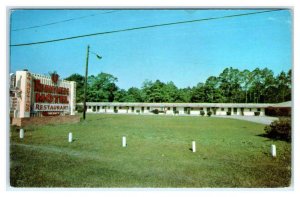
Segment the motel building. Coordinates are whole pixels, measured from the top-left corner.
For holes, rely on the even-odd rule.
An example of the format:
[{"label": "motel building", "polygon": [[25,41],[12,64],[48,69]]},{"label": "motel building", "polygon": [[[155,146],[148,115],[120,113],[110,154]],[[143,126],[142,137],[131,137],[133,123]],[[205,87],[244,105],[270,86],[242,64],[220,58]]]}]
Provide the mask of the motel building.
[{"label": "motel building", "polygon": [[[74,119],[76,103],[76,82],[63,80],[59,79],[59,75],[55,72],[49,75],[49,76],[32,73],[26,70],[18,71],[10,74],[10,101],[9,99],[11,124],[21,126],[22,122],[28,124],[42,123],[61,122],[68,122],[68,120]],[[76,121],[80,120],[77,116]]]},{"label": "motel building", "polygon": [[[224,116],[228,115],[243,116],[265,116],[265,110],[268,108],[282,108],[291,107],[291,102],[280,103],[276,104],[258,103],[131,103],[109,102],[87,102],[87,113],[99,113],[122,114],[147,114],[182,115],[206,115],[210,112],[212,116]],[[79,103],[78,106],[82,106],[82,103]]]}]

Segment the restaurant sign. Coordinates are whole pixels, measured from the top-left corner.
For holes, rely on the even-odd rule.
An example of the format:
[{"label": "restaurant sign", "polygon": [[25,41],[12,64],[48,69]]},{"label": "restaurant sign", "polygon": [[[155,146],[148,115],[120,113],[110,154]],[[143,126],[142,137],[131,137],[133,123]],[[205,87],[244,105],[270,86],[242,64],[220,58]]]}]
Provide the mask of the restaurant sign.
[{"label": "restaurant sign", "polygon": [[38,103],[34,103],[34,111],[69,111],[69,105],[67,104],[54,104]]},{"label": "restaurant sign", "polygon": [[[56,79],[52,74],[51,78],[52,82],[56,85],[44,84],[42,84],[40,79],[34,79],[34,98],[35,102],[33,104],[33,110],[37,112],[43,112],[42,114],[45,116],[54,116],[58,114],[58,112],[66,112],[70,111],[69,102],[69,98],[70,92],[69,88],[64,87],[60,87],[56,84],[58,84],[58,76]],[[51,112],[56,112],[54,113],[49,113]]]}]

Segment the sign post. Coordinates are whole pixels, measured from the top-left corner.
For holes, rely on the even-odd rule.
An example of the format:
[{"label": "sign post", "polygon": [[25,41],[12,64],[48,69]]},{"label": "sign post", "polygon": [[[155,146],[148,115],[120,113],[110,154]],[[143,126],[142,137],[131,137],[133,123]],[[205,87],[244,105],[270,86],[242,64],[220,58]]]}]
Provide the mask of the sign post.
[{"label": "sign post", "polygon": [[86,111],[87,109],[86,104],[87,88],[87,84],[88,70],[89,54],[89,50],[90,46],[88,44],[87,49],[86,64],[85,75],[85,79],[84,90],[84,94],[83,109],[83,118],[85,121],[86,117]]}]

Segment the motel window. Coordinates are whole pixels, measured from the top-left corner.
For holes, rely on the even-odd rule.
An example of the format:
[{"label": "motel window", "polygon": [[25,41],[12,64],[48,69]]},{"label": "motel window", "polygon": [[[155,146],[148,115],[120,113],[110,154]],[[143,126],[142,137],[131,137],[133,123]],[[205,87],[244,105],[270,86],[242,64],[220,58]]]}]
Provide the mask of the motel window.
[{"label": "motel window", "polygon": [[200,107],[200,110],[203,110],[203,107]]},{"label": "motel window", "polygon": [[132,112],[134,109],[134,107],[131,107]]},{"label": "motel window", "polygon": [[252,110],[250,107],[249,109],[250,113]]},{"label": "motel window", "polygon": [[233,108],[233,113],[236,114],[237,114],[237,108]]},{"label": "motel window", "polygon": [[257,108],[257,111],[260,112],[262,110],[259,108]]},{"label": "motel window", "polygon": [[221,111],[224,111],[224,108],[221,108]]},{"label": "motel window", "polygon": [[176,107],[173,107],[173,111],[176,111]]},{"label": "motel window", "polygon": [[207,111],[210,111],[210,108],[208,106]]},{"label": "motel window", "polygon": [[87,107],[90,109],[91,109],[91,106]]},{"label": "motel window", "polygon": [[168,107],[167,110],[170,110],[170,107]]},{"label": "motel window", "polygon": [[147,107],[147,110],[150,110],[150,107]]},{"label": "motel window", "polygon": [[100,108],[100,106],[97,106],[97,110],[101,109]]},{"label": "motel window", "polygon": [[102,109],[105,109],[105,106],[102,106]]}]

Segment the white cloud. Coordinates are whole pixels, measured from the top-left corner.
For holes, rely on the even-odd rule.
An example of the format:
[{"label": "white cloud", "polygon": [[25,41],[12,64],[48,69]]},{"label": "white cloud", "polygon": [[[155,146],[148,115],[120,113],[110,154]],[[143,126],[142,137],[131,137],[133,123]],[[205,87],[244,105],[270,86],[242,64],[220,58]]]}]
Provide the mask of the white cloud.
[{"label": "white cloud", "polygon": [[277,20],[273,17],[268,17],[267,20],[274,21],[275,21]]},{"label": "white cloud", "polygon": [[268,17],[267,20],[270,21],[277,22],[278,23],[282,23],[291,24],[291,20],[289,19],[285,20],[278,18],[272,17]]}]

